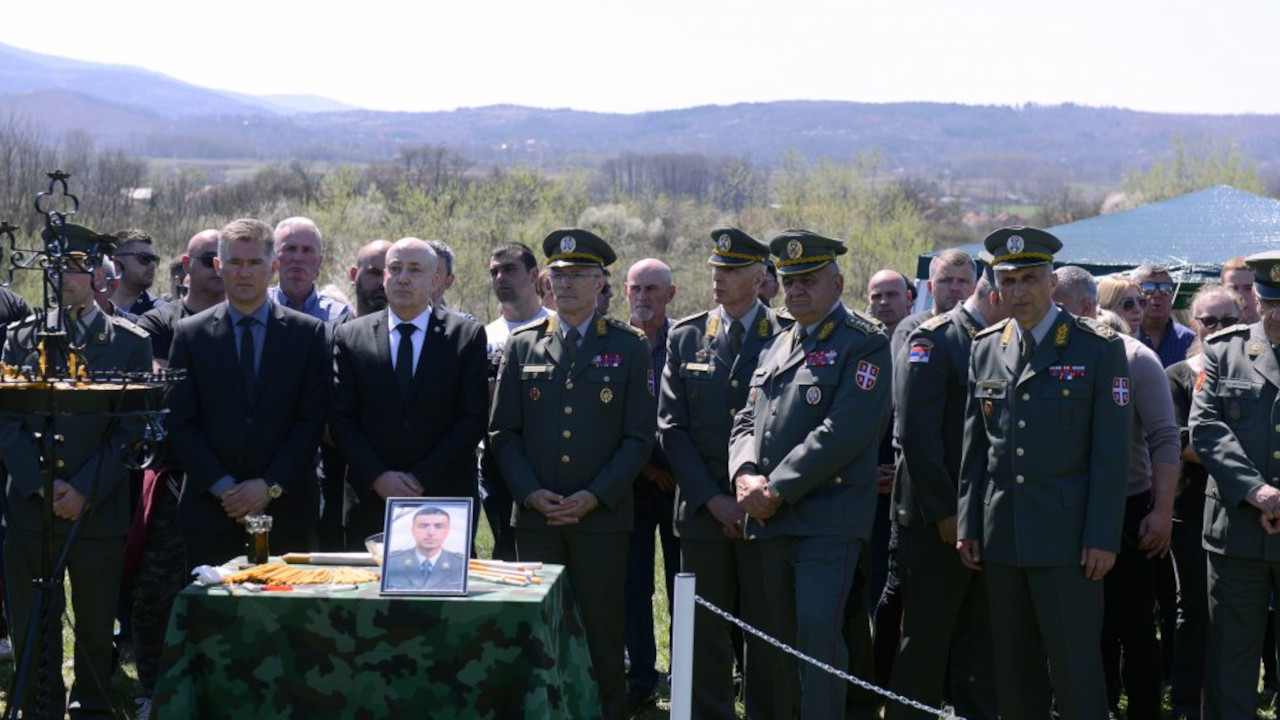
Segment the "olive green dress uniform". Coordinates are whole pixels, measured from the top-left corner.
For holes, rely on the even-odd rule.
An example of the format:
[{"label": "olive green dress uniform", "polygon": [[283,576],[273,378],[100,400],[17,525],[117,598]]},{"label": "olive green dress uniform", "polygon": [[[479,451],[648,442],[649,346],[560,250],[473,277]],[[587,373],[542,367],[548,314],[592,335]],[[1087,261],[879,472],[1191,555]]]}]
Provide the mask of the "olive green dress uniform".
[{"label": "olive green dress uniform", "polygon": [[[1209,628],[1202,716],[1206,720],[1255,717],[1258,675],[1268,608],[1275,593],[1280,592],[1280,534],[1268,535],[1261,525],[1260,511],[1245,499],[1261,485],[1280,487],[1280,361],[1262,322],[1230,327],[1205,339],[1203,372],[1196,382],[1190,419],[1191,442],[1209,474],[1204,515],[1203,543],[1208,555]],[[1280,299],[1280,253],[1268,252],[1245,259],[1255,272],[1255,290],[1263,300]]]},{"label": "olive green dress uniform", "polygon": [[[765,347],[791,323],[757,300],[749,326],[743,328],[742,343],[736,357],[731,348],[729,327],[733,319],[721,307],[679,320],[668,334],[668,353],[659,396],[658,419],[660,441],[672,465],[677,484],[674,528],[681,541],[682,570],[696,574],[698,595],[718,607],[731,612],[740,598],[742,620],[756,627],[770,622],[761,593],[746,590],[764,586],[755,544],[728,538],[705,504],[714,496],[736,494],[728,470],[728,441],[735,414],[746,404],[749,380]],[[733,720],[736,716],[732,678],[734,657],[729,624],[702,612],[694,625],[693,718]],[[775,649],[748,636],[744,692],[750,718],[789,717],[791,701],[783,696],[793,690],[780,673],[781,658]],[[745,266],[764,261],[769,249],[740,230],[719,227],[711,233],[716,246],[708,263],[725,267]]]},{"label": "olive green dress uniform", "polygon": [[[984,579],[962,563],[953,545],[942,542],[936,523],[956,514],[971,345],[984,326],[961,303],[949,312],[929,319],[912,331],[904,342],[905,351],[895,358],[894,378],[895,434],[903,453],[892,490],[892,513],[899,526],[899,565],[903,597],[902,635],[893,668],[891,690],[935,707],[948,695],[957,713],[972,720],[997,717],[989,612]],[[925,718],[921,713],[897,702],[886,704],[886,719]],[[949,694],[944,692],[946,677],[951,679]]]},{"label": "olive green dress uniform", "polygon": [[[1118,552],[1125,497],[1131,416],[1127,362],[1121,340],[1107,327],[1051,306],[1047,315],[1057,314],[1024,368],[1020,359],[1020,331],[1013,319],[998,323],[978,334],[972,346],[958,513],[958,538],[979,540],[991,612],[1000,716],[1022,720],[1049,719],[1055,697],[1063,719],[1100,720],[1108,716],[1101,660],[1102,584],[1088,579],[1080,565],[1083,547]],[[1007,228],[987,237],[995,269],[1048,263],[1061,244],[1054,236],[1032,228]]]},{"label": "olive green dress uniform", "polygon": [[[765,587],[752,589],[765,594],[771,613],[782,630],[779,639],[810,656],[844,670],[849,667],[849,655],[843,639],[844,610],[862,543],[870,536],[876,504],[875,483],[878,449],[890,412],[891,361],[888,341],[881,324],[838,303],[801,341],[799,323],[782,333],[762,356],[750,379],[748,402],[736,417],[731,436],[728,468],[734,477],[751,465],[783,500],[780,509],[763,524],[750,518],[745,529],[749,539],[759,543]],[[843,717],[847,683],[814,666],[790,661],[802,719]],[[817,270],[845,251],[842,243],[801,231],[787,231],[770,243],[783,276]]]},{"label": "olive green dress uniform", "polygon": [[[58,416],[55,431],[66,439],[58,448],[56,477],[69,483],[85,497],[82,526],[68,556],[67,571],[72,581],[72,604],[76,620],[75,656],[76,680],[71,696],[85,714],[111,715],[110,680],[113,668],[112,636],[122,570],[124,541],[131,519],[128,473],[124,463],[133,442],[141,436],[142,424],[136,420],[113,421],[102,416]],[[15,653],[23,651],[34,600],[33,578],[39,574],[44,513],[42,495],[44,473],[33,433],[44,432],[43,419],[35,415],[0,420],[0,451],[8,470],[5,552],[6,588]],[[83,346],[79,357],[88,370],[151,371],[151,344],[146,333],[127,319],[109,316],[95,308],[89,315],[85,329],[69,328],[70,336]],[[38,355],[21,349],[36,346],[39,320],[30,319],[10,330],[3,356],[7,366],[38,367]],[[87,252],[99,236],[79,226],[66,225],[69,249]],[[56,715],[61,718],[64,698],[61,674],[51,679],[50,695]],[[60,518],[54,518],[55,545],[60,550],[73,524]],[[31,666],[25,707],[31,712],[38,666]],[[64,616],[65,598],[60,590],[50,598],[55,619]],[[63,651],[60,642],[53,651],[58,659]]]},{"label": "olive green dress uniform", "polygon": [[[655,401],[648,388],[651,369],[650,351],[643,333],[622,322],[594,314],[571,363],[561,318],[546,317],[514,331],[506,344],[491,416],[490,435],[494,455],[516,501],[513,518],[519,559],[564,564],[586,628],[595,676],[599,684],[606,718],[620,717],[625,711],[627,689],[623,661],[625,567],[628,534],[633,525],[632,482],[649,457],[656,432]],[[567,259],[569,264],[608,265],[615,257],[605,242],[585,230],[554,231],[543,244],[552,267]],[[575,526],[549,527],[543,514],[524,506],[528,496],[542,488],[566,497],[581,490],[591,491],[600,503]]]}]

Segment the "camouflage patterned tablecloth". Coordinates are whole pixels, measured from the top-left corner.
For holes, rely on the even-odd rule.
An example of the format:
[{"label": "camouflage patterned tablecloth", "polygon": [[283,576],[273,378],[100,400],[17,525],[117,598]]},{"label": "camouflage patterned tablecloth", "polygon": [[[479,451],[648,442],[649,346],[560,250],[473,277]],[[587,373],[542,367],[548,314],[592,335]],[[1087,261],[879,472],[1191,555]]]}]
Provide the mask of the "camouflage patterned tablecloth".
[{"label": "camouflage patterned tablecloth", "polygon": [[595,718],[601,710],[584,632],[576,610],[568,600],[561,566],[549,566],[542,572],[543,584],[526,587],[505,586],[472,579],[466,598],[382,598],[375,582],[344,593],[306,590],[252,594],[237,589],[189,587],[178,597],[169,623],[160,679],[153,700],[156,716],[168,720],[204,718],[306,719],[323,718],[373,720],[384,718]]}]

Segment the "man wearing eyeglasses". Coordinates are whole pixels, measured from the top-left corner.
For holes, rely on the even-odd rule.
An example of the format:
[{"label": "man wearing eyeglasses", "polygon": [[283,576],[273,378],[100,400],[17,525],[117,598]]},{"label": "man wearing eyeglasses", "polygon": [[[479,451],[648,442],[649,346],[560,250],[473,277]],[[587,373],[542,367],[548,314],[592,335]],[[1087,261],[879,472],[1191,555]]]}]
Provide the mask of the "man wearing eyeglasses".
[{"label": "man wearing eyeglasses", "polygon": [[490,422],[490,440],[495,459],[513,497],[518,559],[564,564],[581,614],[606,720],[625,717],[627,692],[624,664],[624,590],[629,533],[633,528],[633,481],[649,459],[656,432],[656,408],[650,384],[653,378],[650,350],[643,331],[600,314],[595,306],[605,280],[602,269],[617,259],[607,242],[584,229],[555,230],[543,240],[559,315],[538,320],[513,332],[504,349]]},{"label": "man wearing eyeglasses", "polygon": [[1135,269],[1132,275],[1146,301],[1141,322],[1135,333],[1137,338],[1155,351],[1164,368],[1185,359],[1188,350],[1195,340],[1195,332],[1172,319],[1171,314],[1176,287],[1172,281],[1170,271],[1161,265],[1143,264]]},{"label": "man wearing eyeglasses", "polygon": [[139,319],[138,324],[151,335],[155,366],[157,370],[167,367],[174,326],[181,319],[196,314],[225,300],[225,286],[222,278],[214,266],[220,235],[218,229],[206,229],[191,237],[185,253],[181,259],[187,274],[187,294],[179,301],[164,304],[146,313]]},{"label": "man wearing eyeglasses", "polygon": [[117,306],[134,315],[140,316],[148,311],[166,304],[163,299],[148,292],[154,283],[156,270],[160,259],[153,251],[153,239],[146,233],[137,229],[128,229],[114,233],[119,243],[113,256],[122,270],[119,287],[111,299]]},{"label": "man wearing eyeglasses", "polygon": [[1261,322],[1250,325],[1233,325],[1204,338],[1203,368],[1195,381],[1189,424],[1191,444],[1208,474],[1205,496],[1203,545],[1208,558],[1208,599],[1209,617],[1202,717],[1206,720],[1253,717],[1256,709],[1259,665],[1268,610],[1280,583],[1280,427],[1276,426],[1275,407],[1280,394],[1280,360],[1276,354],[1280,336],[1280,252],[1272,251],[1247,257],[1246,262],[1255,274],[1254,287],[1260,301]]}]

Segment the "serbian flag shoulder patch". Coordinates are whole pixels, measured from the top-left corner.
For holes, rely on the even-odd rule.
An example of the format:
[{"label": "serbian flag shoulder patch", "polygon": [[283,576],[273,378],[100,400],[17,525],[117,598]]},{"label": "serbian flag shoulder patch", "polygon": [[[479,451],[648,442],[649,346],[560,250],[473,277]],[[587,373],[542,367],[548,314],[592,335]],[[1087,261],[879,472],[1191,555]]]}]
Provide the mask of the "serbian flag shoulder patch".
[{"label": "serbian flag shoulder patch", "polygon": [[928,340],[921,339],[915,341],[910,345],[909,350],[908,359],[910,363],[928,363],[930,359],[933,343]]}]

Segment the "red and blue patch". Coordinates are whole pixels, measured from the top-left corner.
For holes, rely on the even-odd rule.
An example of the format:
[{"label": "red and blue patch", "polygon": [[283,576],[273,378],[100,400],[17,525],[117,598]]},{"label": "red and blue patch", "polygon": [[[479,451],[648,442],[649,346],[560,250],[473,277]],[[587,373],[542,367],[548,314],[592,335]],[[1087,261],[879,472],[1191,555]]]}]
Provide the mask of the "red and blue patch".
[{"label": "red and blue patch", "polygon": [[622,354],[601,354],[594,357],[591,361],[590,366],[594,368],[617,368],[621,366],[623,357]]},{"label": "red and blue patch", "polygon": [[1080,365],[1052,365],[1048,367],[1049,376],[1055,379],[1066,381],[1084,378],[1086,373],[1086,366]]},{"label": "red and blue patch", "polygon": [[855,383],[861,390],[870,390],[874,388],[877,382],[880,369],[881,368],[864,360],[859,362],[855,374]]},{"label": "red and blue patch", "polygon": [[833,349],[820,350],[809,353],[806,357],[805,362],[806,367],[812,367],[835,366],[838,356],[838,351]]},{"label": "red and blue patch", "polygon": [[1129,378],[1125,377],[1118,377],[1113,379],[1112,395],[1114,403],[1120,406],[1125,406],[1129,403],[1130,397]]},{"label": "red and blue patch", "polygon": [[930,359],[933,343],[928,340],[917,340],[910,345],[909,350],[908,359],[910,363],[928,363]]}]

